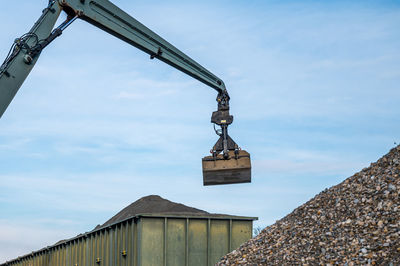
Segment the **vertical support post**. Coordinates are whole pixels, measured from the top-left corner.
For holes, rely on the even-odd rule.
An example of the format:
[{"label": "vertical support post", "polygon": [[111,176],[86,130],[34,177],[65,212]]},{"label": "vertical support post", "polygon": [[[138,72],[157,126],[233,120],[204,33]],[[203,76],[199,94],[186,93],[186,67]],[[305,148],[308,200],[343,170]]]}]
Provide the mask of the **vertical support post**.
[{"label": "vertical support post", "polygon": [[132,221],[132,251],[134,252],[133,257],[133,265],[136,266],[138,265],[138,250],[139,252],[138,245],[138,232],[137,228],[138,224],[136,219],[135,217]]},{"label": "vertical support post", "polygon": [[167,264],[167,217],[165,217],[164,220],[164,234],[163,238],[164,242],[163,247],[163,262],[164,266],[168,265]]},{"label": "vertical support post", "polygon": [[67,264],[67,265],[71,265],[71,256],[70,243],[68,243],[66,247],[66,254],[67,260],[66,258]]},{"label": "vertical support post", "polygon": [[232,251],[232,219],[230,219],[229,222],[229,248],[228,253]]},{"label": "vertical support post", "polygon": [[211,241],[210,237],[211,233],[210,230],[211,232],[211,222],[210,218],[208,218],[207,231],[207,265],[210,265],[211,248]]},{"label": "vertical support post", "polygon": [[89,250],[89,244],[90,246],[89,240],[87,235],[85,235],[85,239],[86,251],[86,260],[85,264],[88,265],[89,265],[89,260],[90,256],[89,252],[90,248]]},{"label": "vertical support post", "polygon": [[119,256],[118,252],[117,247],[118,249],[118,225],[115,225],[114,232],[114,250],[113,248],[114,253],[113,255],[114,261],[112,265],[119,265],[117,264],[118,260],[118,254]]},{"label": "vertical support post", "polygon": [[129,221],[126,221],[125,224],[125,238],[123,250],[126,252],[126,255],[123,256],[124,264],[124,265],[128,265],[128,256],[132,255],[128,253],[129,251],[128,245],[129,231]]},{"label": "vertical support post", "polygon": [[138,219],[137,232],[138,230],[137,235],[138,240],[137,243],[138,243],[137,246],[137,266],[142,266],[142,250],[141,252],[142,246],[142,242],[143,224],[143,219],[144,218],[140,217]]},{"label": "vertical support post", "polygon": [[109,265],[114,265],[113,262],[113,240],[112,227],[110,227],[108,228],[109,236]]},{"label": "vertical support post", "polygon": [[189,218],[186,218],[186,224],[185,231],[186,229],[185,236],[185,265],[188,266],[189,266]]}]

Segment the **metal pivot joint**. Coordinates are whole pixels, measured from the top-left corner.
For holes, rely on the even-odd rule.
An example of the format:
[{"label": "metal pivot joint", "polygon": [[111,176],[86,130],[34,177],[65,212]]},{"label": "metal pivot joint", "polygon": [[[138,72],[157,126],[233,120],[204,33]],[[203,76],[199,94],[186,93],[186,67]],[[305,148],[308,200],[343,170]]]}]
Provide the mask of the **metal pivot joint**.
[{"label": "metal pivot joint", "polygon": [[[24,51],[23,60],[25,63],[29,65],[34,62],[35,58],[37,58],[45,47],[46,47],[53,41],[62,34],[63,30],[67,28],[77,17],[68,16],[66,20],[56,28],[52,30],[48,37],[41,39],[32,31],[25,34],[19,38],[16,39],[10,51],[10,53],[0,68],[1,73],[7,69],[9,65],[13,60],[19,53],[19,52]],[[51,8],[55,1],[50,1],[48,7],[43,11],[44,15],[47,12],[56,12]],[[42,17],[41,17],[37,23],[41,23]]]},{"label": "metal pivot joint", "polygon": [[63,30],[64,30],[71,24],[76,20],[77,16],[74,17],[68,16],[66,20],[51,32],[51,34],[46,38],[37,42],[37,44],[28,50],[28,52],[24,58],[25,62],[25,63],[29,64],[33,59],[34,58],[41,53],[44,48],[46,47],[53,41],[62,34]]},{"label": "metal pivot joint", "polygon": [[216,157],[219,153],[223,152],[223,159],[229,159],[229,151],[235,151],[235,156],[236,158],[238,153],[239,147],[232,139],[228,134],[228,127],[233,121],[233,116],[229,114],[229,102],[230,98],[226,90],[222,90],[224,91],[220,91],[217,97],[218,110],[212,113],[211,122],[215,124],[214,129],[216,124],[222,128],[218,130],[215,130],[216,134],[220,136],[219,140],[217,141],[212,150],[213,157]]}]

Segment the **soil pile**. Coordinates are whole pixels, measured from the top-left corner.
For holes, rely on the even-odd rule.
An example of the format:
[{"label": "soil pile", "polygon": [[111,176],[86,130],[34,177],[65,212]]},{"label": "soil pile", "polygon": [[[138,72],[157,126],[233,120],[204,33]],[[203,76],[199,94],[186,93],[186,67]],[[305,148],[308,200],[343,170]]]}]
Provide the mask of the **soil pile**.
[{"label": "soil pile", "polygon": [[296,209],[292,213],[263,230],[260,234],[246,243],[236,250],[223,257],[219,265],[230,265],[234,264],[251,265],[319,265],[400,265],[400,146],[397,146],[386,155],[360,172],[347,179],[338,185],[325,190],[306,203]]},{"label": "soil pile", "polygon": [[106,226],[113,224],[139,214],[163,213],[164,214],[184,213],[197,214],[208,214],[208,212],[198,209],[194,208],[178,203],[173,202],[165,199],[157,195],[151,195],[142,198],[134,202],[122,210],[102,225],[95,228]]}]

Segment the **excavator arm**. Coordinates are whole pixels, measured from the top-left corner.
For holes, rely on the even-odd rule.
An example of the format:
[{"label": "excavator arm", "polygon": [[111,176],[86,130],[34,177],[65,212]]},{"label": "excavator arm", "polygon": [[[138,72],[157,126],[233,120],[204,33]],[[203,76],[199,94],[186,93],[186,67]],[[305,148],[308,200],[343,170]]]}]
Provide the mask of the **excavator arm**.
[{"label": "excavator arm", "polygon": [[[84,20],[149,54],[151,59],[156,58],[187,74],[209,86],[217,91],[218,111],[213,113],[211,121],[222,128],[217,132],[220,138],[211,150],[212,156],[203,158],[203,173],[205,185],[250,182],[250,156],[239,149],[238,145],[228,136],[227,127],[233,122],[233,116],[229,115],[229,96],[223,81],[168,42],[115,5],[107,0],[50,0],[48,5],[43,11],[41,16],[28,33],[16,39],[5,61],[0,67],[0,117],[1,117],[37,61],[43,49],[59,36],[77,18]],[[53,28],[62,10],[67,14],[67,18],[60,26]],[[227,162],[235,164],[226,169]],[[245,167],[245,171],[237,170]],[[235,171],[228,171],[233,167]],[[219,173],[217,178],[214,173]],[[221,164],[222,168],[216,165]]]},{"label": "excavator arm", "polygon": [[[0,118],[35,64],[43,48],[62,33],[66,26],[76,18],[84,20],[94,25],[149,54],[152,59],[156,58],[176,68],[222,93],[227,93],[223,81],[145,26],[109,1],[105,0],[60,0],[49,2],[49,6],[44,10],[42,15],[27,35],[22,38],[17,39],[12,52],[15,55],[8,58],[0,69],[0,96],[1,100],[0,105]],[[54,26],[62,10],[68,14],[67,21],[53,31]]]},{"label": "excavator arm", "polygon": [[33,68],[36,63],[40,53],[33,57],[31,55],[32,48],[37,46],[43,43],[43,40],[47,39],[51,34],[55,24],[62,10],[61,6],[55,3],[50,3],[48,7],[44,9],[41,16],[30,30],[29,32],[16,39],[15,40],[4,62],[0,67],[0,117],[1,117],[19,89]]}]

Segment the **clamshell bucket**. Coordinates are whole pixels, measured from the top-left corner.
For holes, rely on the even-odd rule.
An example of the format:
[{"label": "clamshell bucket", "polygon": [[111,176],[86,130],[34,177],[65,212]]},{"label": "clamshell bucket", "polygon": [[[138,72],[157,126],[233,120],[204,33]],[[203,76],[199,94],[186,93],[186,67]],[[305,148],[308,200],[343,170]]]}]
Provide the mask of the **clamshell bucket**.
[{"label": "clamshell bucket", "polygon": [[211,185],[236,184],[235,183],[251,183],[251,167],[250,154],[243,150],[239,150],[236,156],[234,151],[229,151],[229,159],[224,159],[222,154],[220,154],[215,157],[211,156],[207,156],[202,159],[203,177],[203,182],[204,186]]}]

